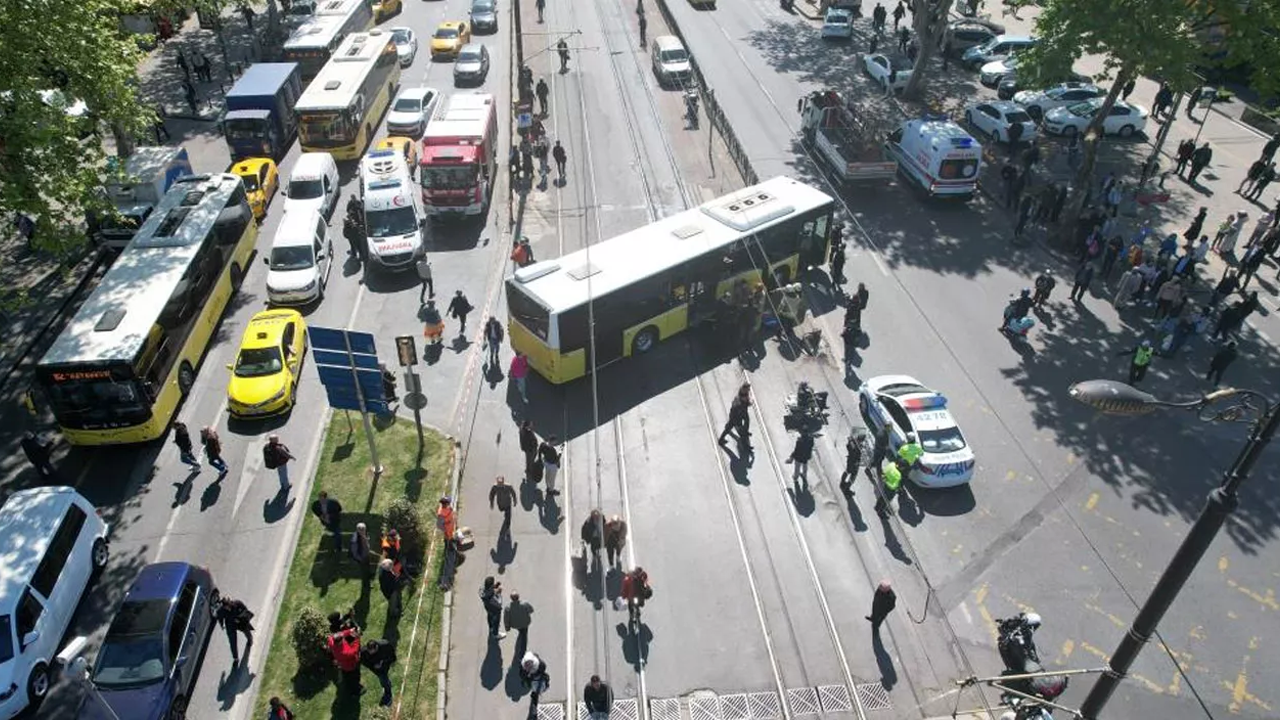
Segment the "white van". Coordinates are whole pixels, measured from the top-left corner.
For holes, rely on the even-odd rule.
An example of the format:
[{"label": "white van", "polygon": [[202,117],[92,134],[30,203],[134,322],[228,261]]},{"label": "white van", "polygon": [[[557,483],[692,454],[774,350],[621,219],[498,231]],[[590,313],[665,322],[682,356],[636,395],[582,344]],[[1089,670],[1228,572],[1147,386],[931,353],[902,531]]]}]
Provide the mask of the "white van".
[{"label": "white van", "polygon": [[978,177],[982,156],[982,146],[960,126],[944,116],[926,117],[907,121],[889,135],[884,144],[886,154],[898,162],[900,171],[913,183],[932,196],[968,200],[976,194]]},{"label": "white van", "polygon": [[674,81],[681,82],[689,80],[691,76],[692,68],[689,54],[679,39],[674,36],[666,35],[654,38],[650,44],[654,72],[660,84],[664,87]]},{"label": "white van", "polygon": [[420,193],[412,181],[403,154],[393,149],[370,151],[362,161],[360,171],[360,187],[370,259],[385,268],[395,270],[411,269],[425,252],[423,237],[426,219]]},{"label": "white van", "polygon": [[[137,148],[124,163],[123,172],[106,183],[105,187],[109,202],[114,206],[120,218],[104,218],[98,225],[93,239],[103,246],[116,250],[123,249],[177,179],[194,174],[187,150],[183,147],[149,146]],[[114,174],[119,167],[119,158],[109,158],[108,172]]]},{"label": "white van", "polygon": [[109,528],[86,499],[71,487],[40,487],[14,492],[0,509],[0,720],[9,720],[30,705],[42,701],[50,688],[50,667],[81,598],[94,574],[105,567],[109,554],[107,536]]},{"label": "white van", "polygon": [[294,208],[284,214],[275,232],[269,257],[263,259],[269,268],[266,284],[268,301],[273,305],[304,305],[323,299],[333,261],[333,245],[325,219],[319,211],[313,208]]},{"label": "white van", "polygon": [[325,152],[305,152],[299,156],[284,187],[285,200],[284,205],[286,211],[295,207],[306,207],[318,209],[326,219],[331,216],[336,205],[339,191],[339,175],[336,163],[332,155]]}]

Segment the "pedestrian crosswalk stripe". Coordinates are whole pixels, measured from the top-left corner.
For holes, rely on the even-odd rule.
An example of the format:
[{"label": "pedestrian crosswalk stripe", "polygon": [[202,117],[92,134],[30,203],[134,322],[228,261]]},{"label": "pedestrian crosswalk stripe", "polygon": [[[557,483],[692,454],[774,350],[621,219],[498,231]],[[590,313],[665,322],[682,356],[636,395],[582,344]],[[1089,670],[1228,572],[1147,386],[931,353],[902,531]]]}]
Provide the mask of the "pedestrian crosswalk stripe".
[{"label": "pedestrian crosswalk stripe", "polygon": [[721,706],[724,714],[725,720],[749,720],[750,716],[750,708],[747,694],[738,694],[726,695],[721,697]]}]

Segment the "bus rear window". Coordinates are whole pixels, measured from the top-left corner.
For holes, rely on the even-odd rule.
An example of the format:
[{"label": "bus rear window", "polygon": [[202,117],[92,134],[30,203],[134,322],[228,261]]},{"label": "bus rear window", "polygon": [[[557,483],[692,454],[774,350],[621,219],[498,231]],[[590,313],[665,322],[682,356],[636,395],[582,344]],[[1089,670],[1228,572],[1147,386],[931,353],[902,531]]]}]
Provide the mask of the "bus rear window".
[{"label": "bus rear window", "polygon": [[47,398],[60,425],[67,428],[80,429],[108,428],[143,423],[150,417],[150,401],[136,380],[129,380],[86,378],[49,383],[45,386]]},{"label": "bus rear window", "polygon": [[508,315],[544,342],[548,340],[549,317],[549,311],[536,302],[526,294],[517,282],[513,280],[507,282]]},{"label": "bus rear window", "polygon": [[949,159],[943,160],[940,166],[938,175],[940,179],[947,180],[971,179],[976,177],[979,159],[973,158],[967,159]]}]

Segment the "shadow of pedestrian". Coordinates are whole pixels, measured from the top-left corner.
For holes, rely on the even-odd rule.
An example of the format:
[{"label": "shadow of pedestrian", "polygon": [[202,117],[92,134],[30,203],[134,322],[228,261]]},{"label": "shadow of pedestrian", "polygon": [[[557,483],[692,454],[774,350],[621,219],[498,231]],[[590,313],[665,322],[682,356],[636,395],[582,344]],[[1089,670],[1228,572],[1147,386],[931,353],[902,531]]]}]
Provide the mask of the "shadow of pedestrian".
[{"label": "shadow of pedestrian", "polygon": [[558,533],[559,528],[563,521],[556,498],[557,496],[549,493],[544,496],[541,506],[540,519],[542,525],[553,535]]},{"label": "shadow of pedestrian", "polygon": [[869,526],[865,522],[860,509],[856,501],[853,484],[856,483],[856,476],[848,486],[842,487],[841,490],[845,498],[852,525],[855,532],[863,532],[867,530]]},{"label": "shadow of pedestrian", "polygon": [[175,491],[175,496],[171,508],[177,508],[185,504],[190,500],[191,494],[194,484],[194,479],[200,474],[200,470],[197,466],[189,469],[187,475],[179,482],[173,484]]},{"label": "shadow of pedestrian", "polygon": [[274,523],[284,518],[290,511],[294,505],[295,500],[288,495],[288,490],[280,488],[274,497],[263,502],[263,518],[265,523],[270,524]]},{"label": "shadow of pedestrian", "polygon": [[505,567],[513,563],[518,547],[518,543],[513,542],[510,532],[500,534],[496,545],[490,552],[492,562],[497,565],[497,572],[501,574],[505,571]]},{"label": "shadow of pedestrian", "polygon": [[234,705],[237,697],[251,686],[256,674],[249,671],[246,664],[242,662],[233,667],[230,671],[224,671],[220,677],[216,696],[220,703],[220,711],[225,712],[231,709]]},{"label": "shadow of pedestrian", "polygon": [[721,446],[724,453],[729,456],[729,467],[731,475],[736,483],[744,487],[750,485],[750,480],[748,476],[748,471],[753,463],[754,457],[754,452],[751,447],[748,440],[740,439],[737,445],[737,453],[732,450],[726,445]]},{"label": "shadow of pedestrian", "polygon": [[[649,650],[653,635],[648,625],[641,621],[637,627],[628,622],[619,622],[616,626],[616,631],[623,642],[624,659],[635,668],[639,670],[648,662]],[[636,627],[635,633],[630,629]]]},{"label": "shadow of pedestrian", "polygon": [[472,344],[470,340],[464,335],[459,335],[454,337],[450,344],[450,348],[456,353],[461,353],[466,351]]},{"label": "shadow of pedestrian", "polygon": [[792,486],[787,491],[798,514],[803,517],[810,517],[816,508],[816,502],[807,481],[796,478]]},{"label": "shadow of pedestrian", "polygon": [[484,366],[484,372],[483,377],[489,384],[490,389],[492,390],[505,379],[505,376],[500,363],[490,364],[486,363]]},{"label": "shadow of pedestrian", "polygon": [[904,564],[909,566],[913,564],[911,559],[905,552],[893,529],[892,524],[888,517],[879,517],[885,537],[885,546],[889,551],[893,557]]},{"label": "shadow of pedestrian", "polygon": [[480,668],[480,681],[485,690],[494,690],[503,680],[503,662],[501,645],[497,638],[489,637],[487,651]]},{"label": "shadow of pedestrian", "polygon": [[881,676],[880,681],[885,690],[891,690],[897,682],[897,676],[893,661],[884,645],[879,630],[872,630],[872,647]]},{"label": "shadow of pedestrian", "polygon": [[541,506],[543,498],[541,490],[538,484],[526,477],[521,480],[519,492],[521,507],[526,511],[533,510],[535,506]]},{"label": "shadow of pedestrian", "polygon": [[512,657],[512,663],[508,666],[504,686],[505,692],[512,701],[517,701],[528,692],[520,676],[520,656]]},{"label": "shadow of pedestrian", "polygon": [[209,484],[201,494],[200,511],[204,512],[214,505],[219,499],[222,487],[222,481],[218,480]]}]

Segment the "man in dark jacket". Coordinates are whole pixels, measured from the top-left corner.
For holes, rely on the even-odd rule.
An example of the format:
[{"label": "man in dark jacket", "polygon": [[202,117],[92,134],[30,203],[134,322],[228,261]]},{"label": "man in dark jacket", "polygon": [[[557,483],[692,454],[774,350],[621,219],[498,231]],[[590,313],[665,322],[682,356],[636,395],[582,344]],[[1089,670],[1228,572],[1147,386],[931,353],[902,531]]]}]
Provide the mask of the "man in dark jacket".
[{"label": "man in dark jacket", "polygon": [[1191,158],[1191,167],[1188,176],[1188,182],[1194,184],[1199,175],[1210,163],[1212,159],[1212,151],[1207,141],[1194,151]]},{"label": "man in dark jacket", "polygon": [[871,614],[865,618],[873,624],[873,632],[878,632],[880,626],[887,616],[896,606],[896,596],[889,581],[885,580],[879,584],[874,594]]},{"label": "man in dark jacket", "polygon": [[376,675],[383,690],[383,694],[379,704],[385,707],[392,705],[392,685],[389,675],[390,668],[396,659],[395,646],[386,639],[374,639],[366,641],[360,651],[360,663]]},{"label": "man in dark jacket", "polygon": [[744,383],[740,388],[738,393],[731,403],[728,414],[728,418],[718,439],[719,444],[724,444],[730,431],[736,429],[740,442],[745,442],[750,434],[749,428],[750,424],[749,414],[750,400],[750,387]]},{"label": "man in dark jacket", "polygon": [[1179,144],[1176,154],[1176,160],[1175,173],[1181,177],[1185,168],[1189,164],[1196,149],[1193,140],[1189,138]]},{"label": "man in dark jacket", "polygon": [[583,692],[583,702],[586,707],[589,720],[608,720],[613,705],[613,694],[611,688],[596,675],[592,675]]},{"label": "man in dark jacket", "polygon": [[533,468],[537,457],[537,453],[539,446],[539,440],[532,427],[531,421],[526,419],[521,424],[519,432],[519,445],[525,457],[525,477],[529,480],[533,480]]},{"label": "man in dark jacket", "polygon": [[1247,194],[1254,184],[1262,174],[1267,167],[1267,162],[1261,159],[1254,161],[1247,170],[1245,178],[1238,187],[1236,193],[1239,194]]},{"label": "man in dark jacket", "polygon": [[384,557],[380,562],[378,568],[378,578],[379,588],[384,597],[388,602],[389,613],[393,616],[398,616],[402,613],[401,600],[402,581],[396,570],[395,561],[390,558]]},{"label": "man in dark jacket", "polygon": [[55,471],[50,461],[54,441],[42,441],[34,431],[28,431],[24,434],[21,444],[22,450],[41,478],[49,478],[54,475]]},{"label": "man in dark jacket", "polygon": [[343,550],[343,541],[341,528],[342,506],[338,501],[329,497],[327,491],[320,491],[317,500],[311,504],[311,512],[319,519],[323,526],[332,533],[336,552],[340,554]]},{"label": "man in dark jacket", "polygon": [[604,519],[600,509],[593,509],[583,523],[580,533],[581,539],[591,556],[593,566],[598,567],[600,563],[600,552],[603,542],[603,531]]},{"label": "man in dark jacket", "polygon": [[253,642],[253,628],[251,621],[253,614],[242,601],[226,597],[222,597],[215,611],[215,621],[225,629],[233,658],[233,667],[240,663],[237,633],[241,632],[246,636],[245,655],[246,661]]},{"label": "man in dark jacket", "polygon": [[505,482],[505,477],[498,476],[489,493],[489,502],[492,510],[495,506],[503,513],[504,519],[499,533],[500,537],[509,534],[512,512],[516,499],[515,490]]},{"label": "man in dark jacket", "polygon": [[546,664],[540,657],[531,651],[527,651],[521,658],[520,677],[523,685],[531,691],[530,717],[536,717],[538,703],[541,693],[548,689],[550,679]]},{"label": "man in dark jacket", "polygon": [[513,657],[520,657],[526,648],[528,631],[530,626],[534,609],[530,603],[522,601],[518,592],[513,592],[510,597],[510,601],[505,611],[504,620],[504,627],[508,632],[514,630],[517,634],[514,650]]},{"label": "man in dark jacket", "polygon": [[458,319],[460,323],[460,336],[464,335],[466,330],[466,316],[472,310],[472,306],[464,294],[462,290],[457,290],[455,294],[447,308],[447,314]]},{"label": "man in dark jacket", "polygon": [[1077,271],[1075,275],[1075,282],[1069,297],[1074,301],[1081,302],[1087,292],[1094,275],[1094,268],[1092,262],[1085,262]]},{"label": "man in dark jacket", "polygon": [[499,640],[505,637],[506,633],[500,630],[500,623],[503,609],[502,600],[502,586],[492,575],[485,578],[483,586],[479,594],[487,618],[490,640]]},{"label": "man in dark jacket", "polygon": [[1236,342],[1233,340],[1228,342],[1215,354],[1211,360],[1210,365],[1205,377],[1207,381],[1212,382],[1214,387],[1218,387],[1221,382],[1223,374],[1229,365],[1234,362],[1238,355]]}]

